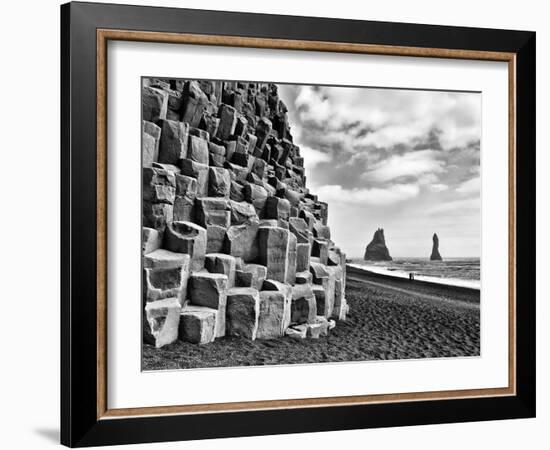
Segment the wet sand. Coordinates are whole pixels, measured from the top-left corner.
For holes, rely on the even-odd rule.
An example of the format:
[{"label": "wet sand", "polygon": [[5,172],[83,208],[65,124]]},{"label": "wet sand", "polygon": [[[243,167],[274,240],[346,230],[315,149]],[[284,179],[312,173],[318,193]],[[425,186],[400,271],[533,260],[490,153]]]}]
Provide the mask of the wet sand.
[{"label": "wet sand", "polygon": [[249,341],[239,338],[225,337],[203,346],[178,341],[160,349],[147,345],[143,345],[143,370],[149,370],[312,363],[354,361],[469,356],[480,356],[480,327],[479,290],[394,278],[365,271],[347,266],[346,297],[350,306],[350,313],[346,322],[339,322],[329,336],[318,339],[294,340],[286,337],[272,340]]}]

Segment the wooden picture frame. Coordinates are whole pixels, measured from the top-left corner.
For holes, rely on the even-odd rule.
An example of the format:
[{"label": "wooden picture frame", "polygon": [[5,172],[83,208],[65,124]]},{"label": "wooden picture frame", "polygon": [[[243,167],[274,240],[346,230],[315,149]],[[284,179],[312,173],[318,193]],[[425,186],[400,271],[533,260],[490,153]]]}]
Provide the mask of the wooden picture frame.
[{"label": "wooden picture frame", "polygon": [[[76,2],[61,6],[61,143],[61,200],[62,204],[61,255],[62,266],[61,357],[61,442],[68,447],[337,430],[437,423],[535,417],[535,37],[535,33],[530,32],[332,19],[84,3]],[[509,312],[509,383],[507,388],[417,393],[230,403],[126,409],[109,409],[107,404],[106,365],[106,283],[107,263],[106,180],[107,128],[106,105],[107,43],[116,40],[334,52],[506,61],[509,68]]]}]

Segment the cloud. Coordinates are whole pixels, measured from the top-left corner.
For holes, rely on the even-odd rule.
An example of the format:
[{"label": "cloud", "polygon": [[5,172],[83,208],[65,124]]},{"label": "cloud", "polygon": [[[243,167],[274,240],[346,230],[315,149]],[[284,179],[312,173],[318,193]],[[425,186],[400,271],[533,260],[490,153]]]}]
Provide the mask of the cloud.
[{"label": "cloud", "polygon": [[312,123],[321,128],[326,133],[336,132],[343,139],[353,134],[354,146],[374,145],[380,147],[387,147],[402,143],[409,144],[423,141],[434,131],[438,132],[439,141],[445,150],[466,145],[479,140],[480,134],[481,95],[470,93],[392,89],[299,86],[294,102],[299,120],[305,123]]},{"label": "cloud", "polygon": [[304,152],[306,173],[309,181],[319,185],[341,185],[344,189],[383,187],[389,183],[415,183],[427,192],[437,193],[445,190],[440,186],[430,187],[441,184],[441,179],[453,191],[461,182],[473,176],[472,167],[479,166],[480,148],[480,115],[481,107],[480,94],[436,91],[416,91],[397,89],[361,88],[285,85],[279,93],[289,107],[289,116],[295,143],[302,147],[312,149],[310,158]]},{"label": "cloud", "polygon": [[[437,216],[467,216],[472,214],[472,212],[479,212],[481,205],[481,201],[479,197],[473,198],[458,200],[452,200],[436,204],[424,211],[424,214],[432,216],[436,215]],[[479,217],[478,213],[475,217]]]},{"label": "cloud", "polygon": [[455,189],[457,193],[463,194],[480,193],[481,183],[480,177],[476,177],[466,181],[461,184]]},{"label": "cloud", "polygon": [[479,254],[479,222],[480,214],[479,179],[481,126],[481,95],[474,93],[419,91],[396,89],[329,87],[294,85],[281,85],[279,94],[287,106],[294,142],[301,147],[309,189],[329,204],[329,219],[335,242],[352,255],[361,255],[364,249],[365,231],[381,226],[403,235],[401,240],[392,239],[392,255],[426,256],[426,228],[445,235],[444,247],[447,255],[468,256]]},{"label": "cloud", "polygon": [[320,90],[310,86],[303,86],[299,91],[299,93],[295,100],[295,105],[301,114],[302,120],[319,122],[323,122],[327,120],[331,117],[332,113],[331,103],[328,97],[323,97]]},{"label": "cloud", "polygon": [[308,169],[312,169],[320,163],[325,162],[331,162],[331,155],[321,151],[305,146],[300,146],[300,154],[304,159],[304,166]]},{"label": "cloud", "polygon": [[320,200],[324,201],[330,204],[337,203],[343,203],[355,205],[375,205],[384,206],[411,199],[415,197],[419,194],[419,187],[414,184],[397,184],[384,188],[363,188],[345,189],[338,185],[326,185],[314,188]]},{"label": "cloud", "polygon": [[409,143],[420,139],[431,131],[428,123],[413,125],[409,123],[405,125],[388,125],[367,134],[356,143],[364,145],[371,145],[379,147],[387,147],[396,145],[400,143]]},{"label": "cloud", "polygon": [[[381,182],[387,182],[402,177],[419,177],[425,174],[435,174],[443,171],[444,162],[436,159],[438,152],[431,150],[423,150],[406,153],[402,155],[394,155],[376,164],[373,169],[366,173],[364,176],[370,180]],[[427,182],[434,182],[434,176],[426,179]]]},{"label": "cloud", "polygon": [[433,192],[440,192],[444,191],[448,189],[448,186],[444,184],[437,183],[429,185],[429,189]]}]

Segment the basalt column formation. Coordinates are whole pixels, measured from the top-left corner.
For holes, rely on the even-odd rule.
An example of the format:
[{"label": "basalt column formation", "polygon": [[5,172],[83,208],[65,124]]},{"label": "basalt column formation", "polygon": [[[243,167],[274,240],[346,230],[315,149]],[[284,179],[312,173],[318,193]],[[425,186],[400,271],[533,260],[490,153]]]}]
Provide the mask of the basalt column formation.
[{"label": "basalt column formation", "polygon": [[279,97],[276,84],[261,83],[152,79],[145,79],[142,88],[142,170],[143,194],[142,223],[144,342],[161,347],[178,339],[197,344],[206,344],[225,336],[237,336],[243,339],[314,338],[328,334],[338,320],[345,320],[348,308],[345,296],[345,255],[333,244],[327,223],[328,207],[306,188],[304,163],[299,147],[293,143],[286,107]]}]

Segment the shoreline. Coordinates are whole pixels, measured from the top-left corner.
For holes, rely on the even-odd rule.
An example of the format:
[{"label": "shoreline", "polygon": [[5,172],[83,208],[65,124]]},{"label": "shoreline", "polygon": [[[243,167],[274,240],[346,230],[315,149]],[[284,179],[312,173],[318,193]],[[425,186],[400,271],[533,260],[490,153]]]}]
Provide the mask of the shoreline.
[{"label": "shoreline", "polygon": [[395,281],[409,287],[419,286],[422,285],[437,288],[454,290],[461,292],[480,293],[480,288],[478,287],[453,284],[419,278],[415,278],[414,280],[410,280],[408,277],[395,274],[388,270],[383,273],[365,268],[361,267],[356,263],[346,263],[346,269],[352,273],[363,275],[388,281]]}]

